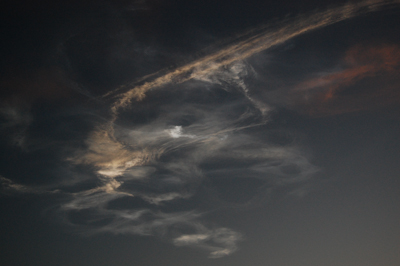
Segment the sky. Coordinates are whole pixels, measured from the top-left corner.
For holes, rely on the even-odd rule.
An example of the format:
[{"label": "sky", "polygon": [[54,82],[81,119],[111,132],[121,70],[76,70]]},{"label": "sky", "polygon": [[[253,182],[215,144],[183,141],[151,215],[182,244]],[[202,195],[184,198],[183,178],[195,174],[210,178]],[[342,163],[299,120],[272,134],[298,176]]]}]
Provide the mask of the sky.
[{"label": "sky", "polygon": [[336,1],[314,1],[211,0],[197,1],[169,0],[36,1],[18,0],[1,3],[0,122],[0,258],[4,265],[97,265],[101,266],[184,265],[363,266],[397,266],[400,262],[400,39],[400,0]]}]

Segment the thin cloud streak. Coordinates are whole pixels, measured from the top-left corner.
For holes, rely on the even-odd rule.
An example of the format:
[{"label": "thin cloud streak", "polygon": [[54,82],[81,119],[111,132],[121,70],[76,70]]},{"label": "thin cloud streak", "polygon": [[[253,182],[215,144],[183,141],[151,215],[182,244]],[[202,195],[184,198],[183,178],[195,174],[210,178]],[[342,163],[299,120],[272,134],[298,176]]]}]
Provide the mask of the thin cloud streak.
[{"label": "thin cloud streak", "polygon": [[30,193],[35,190],[32,189],[32,188],[19,184],[16,183],[11,180],[0,175],[0,182],[2,190],[8,191],[9,192],[26,193]]},{"label": "thin cloud streak", "polygon": [[240,241],[242,239],[242,235],[227,228],[219,228],[215,230],[211,230],[206,228],[202,228],[201,233],[183,235],[174,239],[173,242],[176,246],[193,246],[197,248],[201,248],[209,251],[210,253],[209,258],[218,258],[226,256],[231,254],[237,250],[236,242]]},{"label": "thin cloud streak", "polygon": [[[302,82],[294,88],[291,92],[297,100],[296,104],[310,114],[315,116],[326,115],[331,115],[359,111],[388,105],[399,101],[399,95],[395,80],[400,70],[400,48],[396,45],[383,44],[373,46],[357,45],[349,49],[344,57],[341,61],[341,70],[328,73]],[[383,77],[387,84],[379,86],[379,90],[368,90],[368,88],[363,89],[358,95],[344,93],[352,88],[364,80],[379,77]],[[362,87],[366,87],[365,83]]]},{"label": "thin cloud streak", "polygon": [[210,55],[204,57],[191,63],[176,69],[151,81],[146,82],[133,88],[119,96],[119,98],[113,105],[111,109],[115,115],[120,108],[127,107],[132,99],[141,100],[145,97],[146,92],[154,88],[163,86],[169,83],[182,83],[189,80],[198,78],[213,72],[224,66],[228,65],[236,61],[245,59],[253,55],[305,33],[369,12],[376,11],[382,8],[395,4],[399,4],[400,0],[388,1],[383,1],[369,0],[356,3],[350,3],[343,6],[316,13],[308,17],[302,17],[293,21],[285,22],[276,29],[272,30],[267,28],[265,32],[260,28],[261,33],[251,36],[246,39]]},{"label": "thin cloud streak", "polygon": [[1,191],[5,193],[10,195],[27,194],[49,194],[60,193],[60,190],[56,189],[50,190],[46,188],[42,187],[35,187],[21,184],[17,183],[10,179],[0,175],[0,187]]}]

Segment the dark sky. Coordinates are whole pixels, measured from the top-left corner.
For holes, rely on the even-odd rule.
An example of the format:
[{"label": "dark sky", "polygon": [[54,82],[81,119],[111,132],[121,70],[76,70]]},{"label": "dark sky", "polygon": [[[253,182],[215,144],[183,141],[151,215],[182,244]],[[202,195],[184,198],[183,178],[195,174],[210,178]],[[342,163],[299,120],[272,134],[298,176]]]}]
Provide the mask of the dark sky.
[{"label": "dark sky", "polygon": [[400,1],[264,1],[258,0],[222,1],[139,0],[131,1],[44,1],[9,1],[1,4],[0,123],[0,259],[3,265],[117,266],[134,265],[195,265],[353,266],[400,265],[400,71]]}]

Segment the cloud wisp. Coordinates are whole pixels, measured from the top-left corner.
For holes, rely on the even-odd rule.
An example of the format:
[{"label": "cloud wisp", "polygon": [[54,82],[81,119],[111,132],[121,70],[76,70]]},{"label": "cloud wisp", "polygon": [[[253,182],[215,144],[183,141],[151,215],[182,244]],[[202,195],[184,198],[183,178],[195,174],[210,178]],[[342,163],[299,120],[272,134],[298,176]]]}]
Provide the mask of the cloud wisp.
[{"label": "cloud wisp", "polygon": [[154,88],[161,87],[171,83],[182,83],[189,80],[199,78],[215,71],[236,61],[242,60],[276,45],[282,44],[288,40],[308,32],[369,12],[376,11],[380,9],[391,5],[400,3],[398,0],[390,1],[369,0],[356,3],[349,3],[343,6],[312,14],[313,15],[298,18],[293,21],[287,21],[280,24],[272,29],[269,27],[258,29],[242,37],[244,39],[214,53],[194,61],[158,77],[150,81],[145,81],[143,84],[135,85],[126,92],[118,96],[120,98],[112,105],[112,110],[115,114],[120,108],[127,107],[130,103],[132,99],[140,100],[145,97],[146,92]]},{"label": "cloud wisp", "polygon": [[5,121],[2,123],[0,123],[0,130],[3,131],[10,132],[12,137],[12,143],[21,148],[24,148],[27,137],[28,126],[32,123],[33,117],[29,112],[28,108],[24,108],[19,106],[5,105],[0,108],[0,113]]},{"label": "cloud wisp", "polygon": [[[397,87],[394,85],[400,70],[400,49],[397,45],[391,44],[382,44],[373,46],[357,45],[350,48],[340,62],[339,70],[321,74],[317,77],[301,82],[291,91],[297,100],[297,104],[309,114],[316,116],[332,115],[371,109],[392,104],[393,103],[398,103],[400,98]],[[362,83],[362,81],[381,78],[379,90],[369,88],[367,84]],[[351,90],[359,86],[364,88],[355,95]]]}]

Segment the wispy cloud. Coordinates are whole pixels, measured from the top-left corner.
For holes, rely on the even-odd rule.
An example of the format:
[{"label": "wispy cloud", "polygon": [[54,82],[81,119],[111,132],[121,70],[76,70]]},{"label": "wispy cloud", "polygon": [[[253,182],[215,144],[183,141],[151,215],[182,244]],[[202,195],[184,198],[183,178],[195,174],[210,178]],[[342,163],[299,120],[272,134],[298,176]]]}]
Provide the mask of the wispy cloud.
[{"label": "wispy cloud", "polygon": [[201,248],[209,251],[210,253],[209,258],[218,258],[226,256],[232,253],[237,250],[237,242],[241,240],[242,236],[238,233],[231,230],[227,228],[219,228],[215,230],[211,230],[203,227],[198,233],[194,234],[188,234],[182,235],[178,237],[173,240],[174,244],[178,246],[193,246],[197,248]]},{"label": "wispy cloud", "polygon": [[0,118],[3,117],[5,122],[0,124],[0,130],[5,131],[11,136],[13,144],[25,150],[29,149],[29,141],[28,127],[35,121],[35,117],[31,112],[32,106],[38,102],[50,102],[70,97],[73,90],[77,91],[80,90],[79,86],[67,78],[62,70],[56,66],[44,67],[31,70],[26,70],[12,69],[13,71],[7,71],[5,76],[0,81],[0,86],[4,94],[0,100]]},{"label": "wispy cloud", "polygon": [[5,131],[10,135],[12,139],[12,143],[16,145],[21,148],[24,148],[26,143],[28,127],[33,122],[33,118],[29,111],[29,108],[17,105],[6,104],[0,108],[0,115],[4,118],[4,122],[0,124],[0,130]]},{"label": "wispy cloud", "polygon": [[[233,191],[241,189],[240,182],[256,182],[257,188],[238,201],[235,196],[214,194],[206,200],[215,200],[215,207],[252,204],[275,188],[297,184],[307,184],[318,168],[312,164],[295,144],[276,145],[243,129],[254,128],[267,123],[269,114],[273,108],[253,97],[246,82],[247,78],[254,78],[257,74],[244,60],[252,55],[305,33],[383,7],[389,3],[380,1],[365,1],[351,4],[276,24],[272,27],[263,27],[242,36],[231,45],[216,52],[170,71],[162,71],[148,76],[124,93],[120,94],[111,106],[112,118],[92,133],[86,141],[86,147],[68,159],[73,163],[92,167],[101,183],[98,187],[73,194],[71,200],[62,205],[67,221],[73,225],[81,225],[83,218],[86,231],[125,234],[155,235],[167,238],[177,246],[189,246],[207,250],[212,258],[224,257],[237,250],[237,244],[242,238],[241,234],[230,229],[222,227],[208,228],[203,221],[205,213],[194,206],[190,210],[166,212],[165,208],[176,206],[181,200],[192,201],[202,188],[211,191],[224,191],[223,180],[230,178]],[[128,108],[133,99],[150,103],[153,97],[145,98],[146,93],[152,89],[185,82],[191,93],[174,94],[177,99],[170,101],[166,100],[155,107],[158,111],[157,115],[143,124],[126,124],[121,115],[137,116],[138,105],[133,109]],[[212,91],[221,90],[234,97],[230,101],[216,104]],[[296,186],[294,194],[303,191],[307,191]],[[203,100],[189,98],[200,96]]]},{"label": "wispy cloud", "polygon": [[60,191],[56,189],[50,190],[52,189],[48,189],[41,187],[35,187],[22,184],[15,182],[12,180],[8,178],[6,178],[0,175],[0,188],[3,193],[11,195],[26,194],[48,194],[59,193]]},{"label": "wispy cloud", "polygon": [[[60,212],[68,224],[82,229],[87,234],[100,233],[152,235],[167,239],[175,245],[199,248],[208,251],[211,258],[217,258],[232,254],[238,247],[238,242],[243,239],[242,234],[225,227],[211,226],[206,222],[208,213],[225,206],[247,206],[263,199],[265,195],[278,188],[286,187],[295,188],[292,194],[304,195],[313,176],[318,170],[296,143],[279,144],[257,134],[257,127],[265,125],[273,108],[252,95],[251,87],[247,83],[247,78],[253,78],[258,74],[244,60],[255,54],[303,34],[361,14],[379,9],[400,1],[372,1],[354,3],[256,29],[243,35],[224,48],[176,69],[157,72],[132,85],[128,84],[128,91],[119,94],[110,107],[111,118],[94,129],[79,148],[72,150],[65,162],[91,173],[92,187],[80,186],[79,180],[74,179],[75,192],[69,192],[64,182],[60,182],[59,191],[67,198],[60,206]],[[363,77],[377,73],[377,65],[357,66],[362,57],[350,52],[347,61],[354,65],[353,69],[312,81],[304,85],[302,91],[337,82],[350,83]],[[10,179],[0,178],[3,186],[21,191],[29,188],[13,183]],[[178,86],[173,90],[156,92],[165,93],[164,98],[155,93],[151,95],[148,91],[168,85]],[[384,59],[381,68],[397,68],[397,63]],[[145,104],[152,106],[153,116],[141,118],[148,109],[143,111]],[[197,205],[202,201],[214,202],[212,207],[201,208]],[[143,123],[134,123],[129,120],[144,119]],[[226,183],[231,187],[227,194]],[[109,93],[104,97],[110,97],[114,93]]]},{"label": "wispy cloud", "polygon": [[[216,72],[214,77],[211,73],[206,78],[191,82],[193,92],[186,95],[189,99],[182,105],[181,100],[167,101],[160,105],[158,115],[147,123],[128,125],[119,119],[117,124],[107,124],[92,133],[86,141],[86,146],[68,159],[72,164],[91,166],[101,184],[100,186],[71,195],[71,200],[63,204],[62,208],[68,223],[79,226],[83,221],[72,217],[84,217],[85,232],[109,232],[118,234],[127,233],[165,237],[178,246],[187,246],[199,248],[209,252],[212,259],[231,254],[237,249],[237,243],[242,238],[240,233],[223,227],[208,228],[204,222],[207,213],[223,206],[239,206],[250,205],[261,200],[274,188],[296,184],[308,183],[318,168],[312,165],[295,145],[278,145],[259,138],[244,129],[254,128],[267,123],[267,106],[254,100],[243,92],[246,87],[245,78],[249,73],[239,75],[227,69],[226,73]],[[224,190],[219,181],[227,177],[231,178],[233,186],[240,190],[240,184],[235,185],[236,179],[240,182],[259,182],[259,187],[238,201],[229,197],[204,194],[198,199],[194,199],[203,190]],[[214,201],[213,207],[205,210],[198,209],[195,204],[187,210],[179,211],[171,211],[183,202],[199,201]],[[226,100],[222,103],[213,103],[217,91],[234,96],[233,100]],[[204,100],[195,99],[195,103],[189,103],[196,95],[195,90]],[[128,109],[126,114],[135,115],[135,110]],[[205,84],[212,87],[204,91]],[[153,101],[150,96],[146,101]],[[234,66],[244,68],[244,65]]]},{"label": "wispy cloud", "polygon": [[363,13],[375,11],[390,5],[400,3],[398,0],[390,1],[368,0],[355,3],[349,3],[343,6],[316,13],[309,16],[303,16],[292,21],[286,21],[278,25],[274,28],[268,27],[257,29],[241,37],[241,39],[232,45],[217,52],[206,56],[186,65],[175,69],[150,81],[146,81],[142,84],[136,86],[119,96],[119,100],[114,103],[112,107],[112,112],[117,112],[119,108],[127,107],[132,99],[140,100],[144,98],[147,91],[171,83],[180,83],[212,73],[222,67],[237,61],[245,59],[255,54],[277,45],[281,44],[288,40],[305,33],[354,17]]},{"label": "wispy cloud", "polygon": [[[340,63],[340,69],[332,72],[320,74],[318,77],[307,80],[299,84],[292,92],[300,102],[299,105],[309,113],[317,116],[321,115],[338,114],[357,111],[374,108],[400,101],[398,90],[394,81],[400,70],[400,48],[396,45],[392,44],[374,45],[356,45],[348,50]],[[381,77],[385,80],[387,84],[382,83],[378,90],[371,90],[364,84],[359,86],[367,87],[354,96],[354,94],[344,93],[364,80],[373,77]],[[393,81],[388,83],[391,79]]]},{"label": "wispy cloud", "polygon": [[19,184],[16,183],[9,179],[2,176],[0,176],[0,180],[1,188],[4,190],[13,192],[24,193],[31,192],[32,190],[32,189],[26,186]]}]

